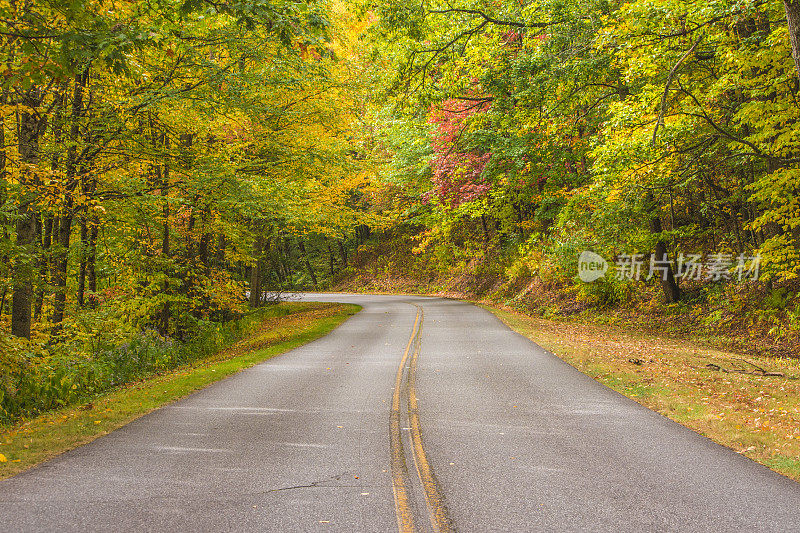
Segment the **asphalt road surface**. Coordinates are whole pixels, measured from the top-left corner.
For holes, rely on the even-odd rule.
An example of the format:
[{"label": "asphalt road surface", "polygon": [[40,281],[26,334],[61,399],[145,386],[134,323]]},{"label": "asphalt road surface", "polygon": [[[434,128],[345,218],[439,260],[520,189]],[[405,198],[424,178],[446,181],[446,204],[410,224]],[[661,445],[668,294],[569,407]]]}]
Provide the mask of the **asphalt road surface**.
[{"label": "asphalt road surface", "polygon": [[486,311],[464,303],[443,299],[399,296],[309,295],[307,299],[359,303],[364,309],[326,337],[254,367],[144,417],[115,432],[0,484],[0,531],[306,531],[375,532],[410,531],[776,531],[800,531],[800,484],[793,482],[607,389],[510,330]]}]

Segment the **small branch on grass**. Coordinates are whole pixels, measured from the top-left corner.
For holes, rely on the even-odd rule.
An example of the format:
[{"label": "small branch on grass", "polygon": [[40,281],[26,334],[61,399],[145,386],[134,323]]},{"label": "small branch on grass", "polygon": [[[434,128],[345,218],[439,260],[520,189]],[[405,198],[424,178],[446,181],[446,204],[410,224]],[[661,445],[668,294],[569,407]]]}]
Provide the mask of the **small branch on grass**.
[{"label": "small branch on grass", "polygon": [[706,364],[706,368],[714,371],[718,371],[726,373],[735,373],[753,375],[775,377],[785,377],[785,374],[781,372],[768,371],[743,358],[737,358],[751,365],[757,369],[754,371],[746,371],[748,370],[734,368],[730,369],[725,368],[713,363]]},{"label": "small branch on grass", "polygon": [[750,365],[760,372],[766,374],[767,370],[744,358],[737,358],[737,359],[746,363]]}]

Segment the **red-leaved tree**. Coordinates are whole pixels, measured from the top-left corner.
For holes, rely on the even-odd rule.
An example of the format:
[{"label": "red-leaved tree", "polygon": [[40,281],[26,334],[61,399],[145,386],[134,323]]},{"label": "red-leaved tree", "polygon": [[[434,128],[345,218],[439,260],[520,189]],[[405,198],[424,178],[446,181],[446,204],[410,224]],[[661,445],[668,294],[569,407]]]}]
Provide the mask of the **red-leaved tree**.
[{"label": "red-leaved tree", "polygon": [[481,176],[492,154],[477,148],[466,150],[462,148],[464,131],[470,118],[479,113],[484,113],[491,105],[487,102],[477,102],[469,100],[460,100],[450,99],[431,109],[429,123],[437,125],[432,144],[435,155],[431,163],[433,171],[433,188],[427,196],[435,195],[443,204],[455,207],[466,202],[478,199],[486,195],[492,186]]}]

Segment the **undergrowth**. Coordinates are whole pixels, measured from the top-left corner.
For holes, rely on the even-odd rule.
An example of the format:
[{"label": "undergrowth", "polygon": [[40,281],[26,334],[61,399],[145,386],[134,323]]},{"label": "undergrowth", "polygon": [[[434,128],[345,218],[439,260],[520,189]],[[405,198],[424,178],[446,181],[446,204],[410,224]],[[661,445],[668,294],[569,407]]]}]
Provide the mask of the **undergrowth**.
[{"label": "undergrowth", "polygon": [[287,315],[291,310],[282,306],[269,306],[248,314],[237,320],[224,323],[204,321],[197,324],[191,337],[185,340],[163,337],[153,330],[147,329],[133,333],[123,342],[118,342],[119,335],[103,335],[99,331],[92,335],[72,335],[66,340],[51,346],[33,343],[21,344],[18,340],[7,344],[0,360],[0,377],[0,425],[8,425],[20,419],[81,402],[121,385],[143,379],[168,370],[206,358],[255,330],[267,318]]},{"label": "undergrowth", "polygon": [[775,284],[758,281],[710,283],[704,282],[682,283],[682,300],[672,304],[665,303],[661,289],[655,281],[618,279],[611,275],[592,283],[585,283],[577,279],[577,256],[583,246],[580,237],[534,245],[531,240],[519,243],[477,243],[465,238],[462,244],[434,244],[421,251],[416,245],[419,239],[413,226],[386,232],[359,249],[354,268],[344,273],[333,286],[337,289],[359,292],[395,292],[422,293],[478,300],[507,306],[529,315],[550,319],[624,325],[635,329],[697,340],[751,354],[796,358],[800,352],[800,286],[791,282]]}]

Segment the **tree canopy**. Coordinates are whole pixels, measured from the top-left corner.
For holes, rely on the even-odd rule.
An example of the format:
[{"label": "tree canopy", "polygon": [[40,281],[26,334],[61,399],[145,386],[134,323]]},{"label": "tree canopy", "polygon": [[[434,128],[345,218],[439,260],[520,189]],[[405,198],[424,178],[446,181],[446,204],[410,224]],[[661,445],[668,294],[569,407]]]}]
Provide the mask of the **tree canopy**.
[{"label": "tree canopy", "polygon": [[144,2],[109,0],[9,1],[0,7],[0,319],[5,345],[29,338],[41,350],[110,328],[121,337],[148,328],[165,337],[186,338],[205,322],[227,321],[284,290],[327,287],[359,267],[352,259],[370,236],[402,227],[413,227],[414,252],[434,256],[443,270],[459,262],[484,260],[507,274],[520,271],[565,283],[599,301],[621,298],[633,283],[623,276],[587,286],[576,279],[578,252],[589,249],[606,257],[640,254],[664,267],[659,284],[667,304],[710,280],[687,275],[686,254],[714,254],[735,273],[736,258],[761,259],[759,284],[789,284],[800,275],[798,54],[800,13],[796,0],[759,0],[692,3],[673,1],[393,1],[377,5],[356,2],[159,0]]}]

